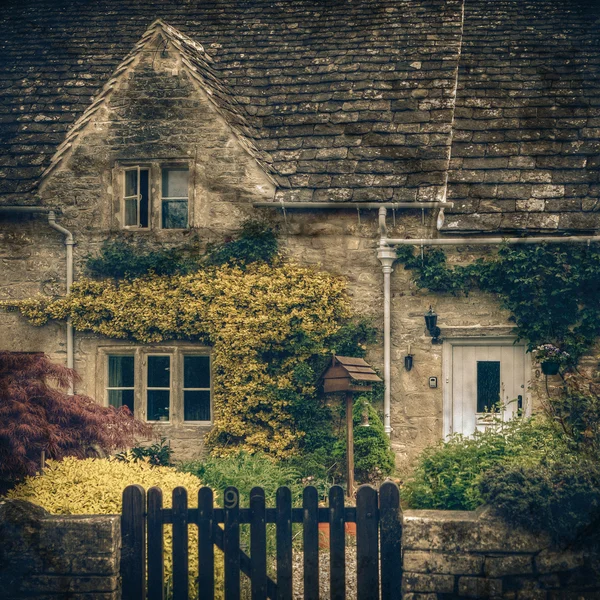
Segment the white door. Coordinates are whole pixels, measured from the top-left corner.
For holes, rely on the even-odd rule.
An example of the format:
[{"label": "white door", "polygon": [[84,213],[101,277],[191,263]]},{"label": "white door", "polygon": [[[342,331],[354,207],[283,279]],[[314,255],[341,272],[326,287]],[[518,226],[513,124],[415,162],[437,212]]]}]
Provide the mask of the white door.
[{"label": "white door", "polygon": [[447,425],[446,432],[470,435],[477,430],[482,430],[497,423],[499,418],[505,421],[514,417],[519,409],[527,413],[525,369],[526,363],[525,347],[520,345],[506,344],[485,344],[451,343],[451,377],[446,379],[450,394],[450,406],[446,406]]}]

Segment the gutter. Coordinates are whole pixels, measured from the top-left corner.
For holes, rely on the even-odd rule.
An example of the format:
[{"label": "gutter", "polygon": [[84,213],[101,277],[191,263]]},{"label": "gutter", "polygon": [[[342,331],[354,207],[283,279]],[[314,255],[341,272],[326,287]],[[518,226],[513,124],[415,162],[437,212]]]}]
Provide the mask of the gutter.
[{"label": "gutter", "polygon": [[[56,214],[54,210],[45,207],[11,206],[0,206],[0,213],[21,213],[36,214],[43,213],[48,215],[48,225],[53,229],[61,233],[64,237],[64,243],[66,247],[66,288],[67,294],[70,292],[73,281],[73,252],[74,240],[72,232],[57,223],[56,222]],[[67,364],[68,369],[74,369],[74,337],[72,323],[68,318],[66,328]],[[68,395],[74,395],[73,381],[69,384]]]}]

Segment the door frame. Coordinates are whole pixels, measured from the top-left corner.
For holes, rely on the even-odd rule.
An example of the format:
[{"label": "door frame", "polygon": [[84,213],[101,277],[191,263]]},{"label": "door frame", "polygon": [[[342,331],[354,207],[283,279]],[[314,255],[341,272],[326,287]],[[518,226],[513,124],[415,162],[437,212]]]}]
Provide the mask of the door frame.
[{"label": "door frame", "polygon": [[[453,386],[452,376],[453,370],[453,350],[454,346],[476,345],[481,346],[504,346],[508,345],[526,348],[526,344],[523,340],[516,342],[516,336],[486,337],[464,337],[444,337],[442,360],[443,402],[443,435],[444,441],[452,432],[453,398],[452,390]],[[531,353],[524,352],[524,362],[525,384],[524,393],[524,414],[530,417],[532,408],[531,389],[531,373],[532,366]]]}]

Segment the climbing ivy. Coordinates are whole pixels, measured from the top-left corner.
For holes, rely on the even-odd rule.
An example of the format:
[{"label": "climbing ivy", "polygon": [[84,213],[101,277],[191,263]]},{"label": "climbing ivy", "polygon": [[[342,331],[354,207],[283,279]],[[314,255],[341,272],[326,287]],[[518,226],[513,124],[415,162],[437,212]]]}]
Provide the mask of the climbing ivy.
[{"label": "climbing ivy", "polygon": [[600,333],[600,244],[549,244],[542,243],[533,245],[502,245],[493,257],[476,259],[472,264],[449,266],[443,251],[438,248],[426,248],[422,259],[410,246],[400,247],[397,252],[398,260],[414,273],[414,279],[418,286],[431,291],[456,295],[465,294],[476,288],[497,295],[503,306],[511,312],[518,338],[527,340],[529,352],[542,344],[551,343],[568,352],[573,364],[591,348]]}]

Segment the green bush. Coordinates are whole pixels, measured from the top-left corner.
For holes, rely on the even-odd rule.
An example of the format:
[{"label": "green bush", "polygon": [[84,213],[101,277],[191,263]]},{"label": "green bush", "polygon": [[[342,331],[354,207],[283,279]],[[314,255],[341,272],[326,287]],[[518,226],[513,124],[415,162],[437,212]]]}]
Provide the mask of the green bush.
[{"label": "green bush", "polygon": [[524,527],[534,532],[549,532],[555,543],[570,544],[579,541],[598,541],[598,527],[600,520],[600,468],[596,461],[570,459],[567,455],[563,461],[537,464],[499,464],[482,474],[479,487],[482,498],[488,503],[496,508],[503,517],[512,524]]},{"label": "green bush", "polygon": [[87,256],[86,273],[91,277],[99,279],[109,278],[116,279],[134,279],[152,272],[158,275],[165,275],[184,274],[197,270],[201,263],[200,250],[198,245],[193,245],[177,248],[154,248],[144,239],[137,239],[131,240],[120,238],[118,239],[105,241],[98,256]]},{"label": "green bush", "polygon": [[267,506],[275,506],[276,490],[283,485],[291,488],[293,503],[301,503],[302,491],[302,486],[299,473],[295,468],[283,462],[276,462],[265,455],[240,452],[239,454],[220,458],[209,458],[203,461],[196,461],[183,464],[180,469],[185,472],[195,475],[214,490],[216,494],[221,495],[227,486],[234,486],[239,490],[241,506],[249,506],[250,492],[254,486],[262,487],[265,491]]},{"label": "green bush", "polygon": [[126,451],[115,454],[115,459],[125,462],[132,462],[145,461],[154,466],[171,466],[172,449],[166,437],[161,437],[159,442],[149,445],[137,445]]},{"label": "green bush", "polygon": [[221,244],[211,246],[208,250],[207,262],[214,265],[233,264],[241,265],[259,261],[271,264],[277,255],[278,251],[278,242],[276,233],[273,227],[265,221],[256,219],[249,219],[243,223],[236,239],[229,240]]},{"label": "green bush", "polygon": [[[395,457],[390,445],[389,439],[385,432],[383,424],[377,412],[369,401],[369,395],[364,394],[355,399],[353,407],[354,442],[354,454],[355,476],[357,483],[366,483],[378,481],[389,475],[393,472],[395,464]],[[341,470],[345,475],[346,461],[346,438],[344,434],[335,445],[333,456],[337,461]],[[362,426],[363,414],[366,410],[369,426]]]},{"label": "green bush", "polygon": [[498,429],[489,428],[483,432],[477,432],[470,438],[456,435],[423,453],[412,476],[404,486],[403,497],[411,508],[458,510],[473,510],[485,502],[480,486],[481,477],[493,467],[500,465],[537,465],[543,460],[555,462],[572,455],[572,451],[550,422],[542,418],[524,419],[517,418],[512,421],[500,424]]}]

